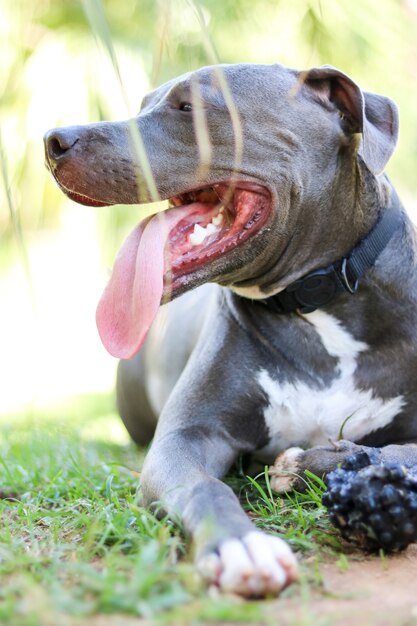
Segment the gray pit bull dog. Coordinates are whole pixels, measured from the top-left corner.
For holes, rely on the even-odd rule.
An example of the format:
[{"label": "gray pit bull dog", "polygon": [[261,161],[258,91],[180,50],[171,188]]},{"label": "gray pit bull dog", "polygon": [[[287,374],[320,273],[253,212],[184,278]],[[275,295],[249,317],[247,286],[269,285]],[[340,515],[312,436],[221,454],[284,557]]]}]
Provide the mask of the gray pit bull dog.
[{"label": "gray pit bull dog", "polygon": [[[106,348],[121,360],[118,372],[118,407],[128,431],[139,445],[154,438],[141,475],[145,503],[160,502],[171,516],[180,518],[194,545],[198,569],[221,588],[252,597],[276,593],[297,578],[297,563],[289,547],[279,538],[256,530],[241,508],[236,496],[220,479],[241,453],[249,453],[264,463],[271,463],[272,485],[278,492],[301,486],[304,469],[322,476],[361,446],[377,447],[382,460],[417,463],[417,292],[415,231],[383,170],[394,149],[398,132],[397,106],[386,97],[362,91],[348,76],[328,65],[301,73],[278,65],[237,64],[204,68],[166,83],[146,97],[134,123],[139,129],[159,196],[172,205],[165,213],[143,220],[122,247],[96,313],[99,331]],[[150,202],[151,196],[131,137],[130,122],[107,122],[51,130],[45,138],[47,164],[62,190],[73,200],[90,206]]]}]

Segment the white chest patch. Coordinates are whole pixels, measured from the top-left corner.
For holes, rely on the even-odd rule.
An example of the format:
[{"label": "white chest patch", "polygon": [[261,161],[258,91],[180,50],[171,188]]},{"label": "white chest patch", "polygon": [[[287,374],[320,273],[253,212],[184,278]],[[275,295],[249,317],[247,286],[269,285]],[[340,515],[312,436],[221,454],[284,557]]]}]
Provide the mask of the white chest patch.
[{"label": "white chest patch", "polygon": [[338,440],[342,429],[343,438],[356,441],[371,432],[387,425],[405,404],[402,396],[383,400],[374,396],[371,390],[361,390],[355,387],[354,376],[358,354],[368,349],[367,344],[358,341],[344,329],[340,322],[332,316],[321,311],[316,311],[305,316],[307,321],[314,325],[327,352],[338,359],[338,374],[326,389],[316,390],[303,383],[280,383],[272,378],[266,370],[261,370],[258,374],[257,378],[269,401],[264,416],[270,437],[270,442],[261,452],[261,458],[273,458],[280,452],[292,446],[311,447],[317,445],[327,444],[329,439]]},{"label": "white chest patch", "polygon": [[255,285],[250,287],[242,287],[230,286],[231,290],[239,296],[254,300],[263,299],[270,296],[275,295],[280,292],[285,288],[283,287],[277,288],[272,291],[267,293],[263,291],[261,291],[259,287]]},{"label": "white chest patch", "polygon": [[263,299],[266,297],[265,293],[260,290],[258,286],[246,287],[239,287],[231,286],[231,290],[239,296],[254,300]]}]

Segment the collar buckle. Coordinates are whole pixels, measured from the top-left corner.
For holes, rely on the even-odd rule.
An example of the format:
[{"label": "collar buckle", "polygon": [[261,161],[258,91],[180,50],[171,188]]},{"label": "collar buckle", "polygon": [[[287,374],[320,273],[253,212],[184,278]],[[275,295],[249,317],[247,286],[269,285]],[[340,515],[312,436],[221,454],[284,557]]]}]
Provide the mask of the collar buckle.
[{"label": "collar buckle", "polygon": [[348,258],[344,257],[342,260],[339,272],[340,272],[340,278],[343,286],[345,290],[352,294],[356,293],[359,285],[359,281],[356,277],[351,281],[348,276]]}]

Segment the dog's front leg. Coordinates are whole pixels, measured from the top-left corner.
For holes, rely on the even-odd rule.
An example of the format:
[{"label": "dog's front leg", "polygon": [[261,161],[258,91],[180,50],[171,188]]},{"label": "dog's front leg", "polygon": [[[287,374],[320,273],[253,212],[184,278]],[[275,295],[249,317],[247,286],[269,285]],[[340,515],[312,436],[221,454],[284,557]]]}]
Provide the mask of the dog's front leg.
[{"label": "dog's front leg", "polygon": [[157,436],[147,457],[142,475],[142,488],[146,504],[157,502],[173,517],[181,520],[186,532],[193,540],[197,567],[204,576],[224,590],[231,591],[247,596],[262,596],[277,593],[297,577],[297,566],[295,558],[287,544],[279,538],[256,530],[242,509],[237,498],[229,487],[220,481],[219,477],[227,470],[238,452],[223,433],[206,428],[196,426],[188,428],[174,429]]}]

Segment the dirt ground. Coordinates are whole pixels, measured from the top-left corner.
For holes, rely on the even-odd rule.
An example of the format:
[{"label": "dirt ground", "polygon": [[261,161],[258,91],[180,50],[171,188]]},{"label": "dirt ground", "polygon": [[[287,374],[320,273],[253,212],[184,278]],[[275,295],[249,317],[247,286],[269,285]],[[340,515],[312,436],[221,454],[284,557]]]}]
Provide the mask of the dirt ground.
[{"label": "dirt ground", "polygon": [[334,562],[324,562],[317,567],[324,583],[321,591],[306,595],[302,593],[301,598],[296,596],[276,601],[273,612],[277,617],[277,624],[283,626],[417,626],[417,544],[412,544],[407,550],[398,555],[383,558],[349,557],[346,569]]}]

